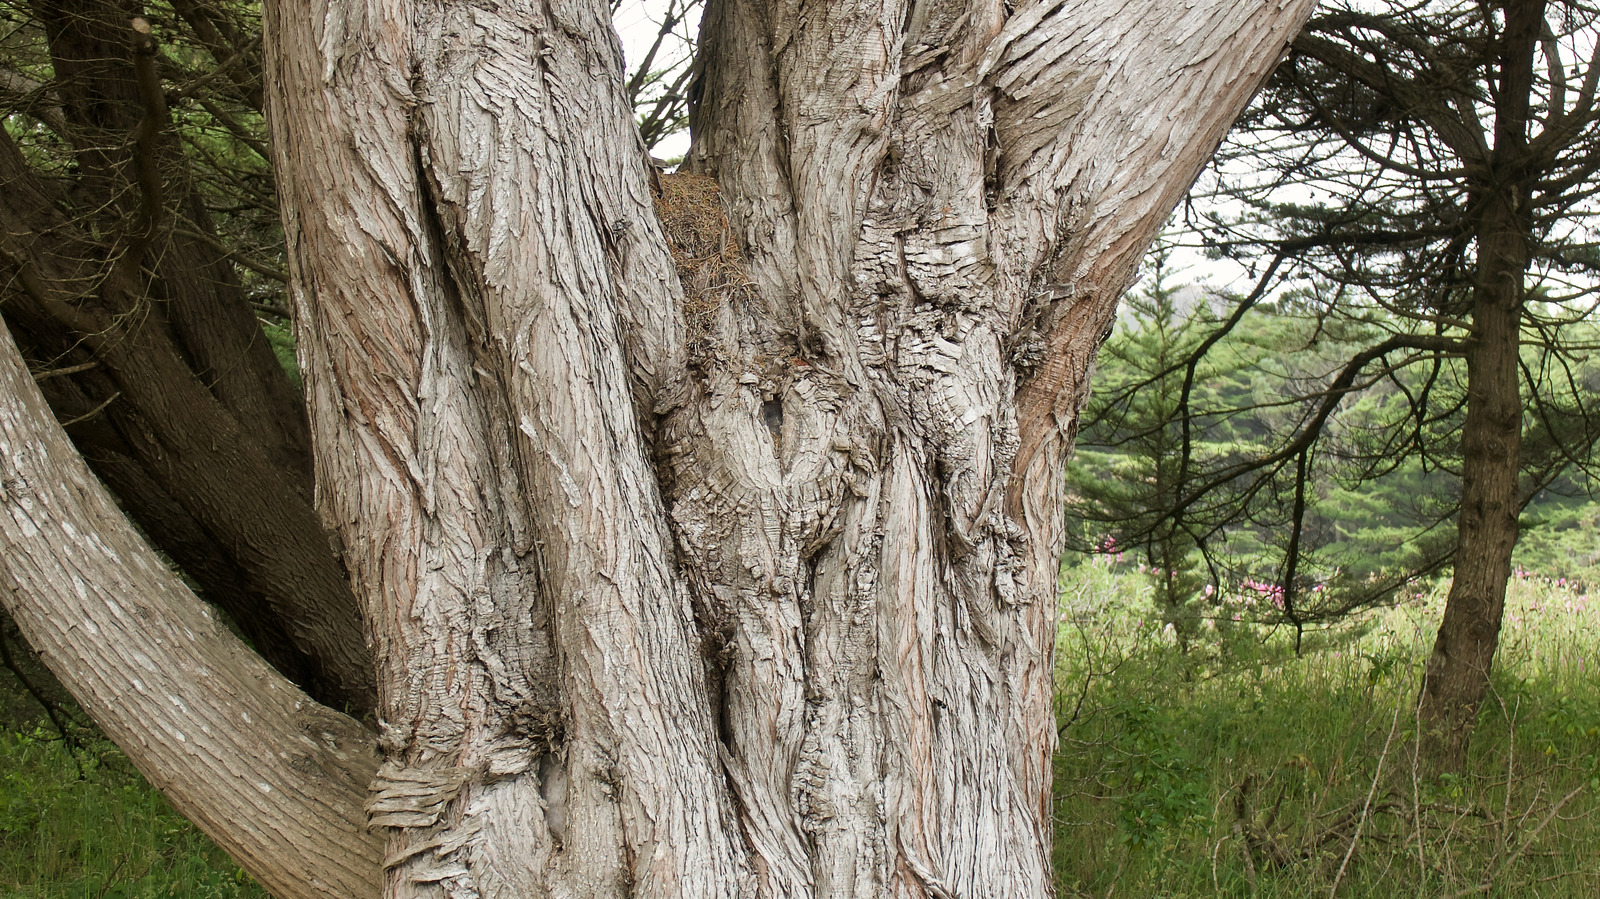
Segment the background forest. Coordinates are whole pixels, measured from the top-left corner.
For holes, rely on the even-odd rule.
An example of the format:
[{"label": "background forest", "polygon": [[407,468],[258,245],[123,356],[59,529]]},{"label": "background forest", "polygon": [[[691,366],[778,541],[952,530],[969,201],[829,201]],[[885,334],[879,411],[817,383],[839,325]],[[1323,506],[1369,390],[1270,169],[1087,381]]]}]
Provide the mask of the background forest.
[{"label": "background forest", "polygon": [[[1592,896],[1600,889],[1600,612],[1600,506],[1591,464],[1600,422],[1600,327],[1592,320],[1600,267],[1593,222],[1599,153],[1595,10],[1584,3],[1432,3],[1327,5],[1233,134],[1154,254],[1102,351],[1070,472],[1073,543],[1063,564],[1059,642],[1056,870],[1062,895]],[[259,19],[252,5],[172,0],[144,8],[159,43],[140,51],[149,122],[95,119],[74,91],[102,47],[64,57],[58,35],[86,5],[0,1],[0,171],[12,202],[0,204],[7,233],[164,248],[161,260],[201,259],[210,277],[192,290],[243,294],[255,316],[251,352],[296,380],[277,207],[261,112]],[[36,662],[8,619],[0,621],[0,896],[209,897],[266,895],[236,865],[167,806]],[[151,535],[193,554],[171,560],[211,600],[240,597],[258,605],[222,606],[236,628],[280,667],[316,684],[319,673],[260,610],[313,574],[284,578],[239,557],[226,504],[187,541],[161,533],[159,510],[206,486],[153,477],[139,447],[118,444],[106,416],[156,416],[116,390],[100,366],[147,364],[113,346],[94,362],[80,333],[42,301],[9,255],[4,312],[71,436]],[[1419,698],[1460,559],[1488,558],[1458,528],[1472,454],[1463,444],[1475,387],[1496,364],[1513,406],[1515,521],[1488,679],[1453,762],[1438,765]],[[683,130],[690,71],[685,62],[697,3],[623,10],[641,132],[652,147]],[[1518,236],[1510,300],[1485,299],[1482,252],[1507,232]],[[207,322],[174,314],[173,354],[203,356]],[[1539,59],[1531,82],[1514,84],[1507,61],[1520,32]],[[116,186],[143,168],[165,188],[158,209]],[[1486,362],[1488,307],[1499,301],[1507,322],[1498,363]],[[265,438],[262,464],[293,467],[294,448]],[[1519,193],[1497,225],[1494,192],[1508,183]],[[21,194],[24,183],[44,185],[48,201]]]}]

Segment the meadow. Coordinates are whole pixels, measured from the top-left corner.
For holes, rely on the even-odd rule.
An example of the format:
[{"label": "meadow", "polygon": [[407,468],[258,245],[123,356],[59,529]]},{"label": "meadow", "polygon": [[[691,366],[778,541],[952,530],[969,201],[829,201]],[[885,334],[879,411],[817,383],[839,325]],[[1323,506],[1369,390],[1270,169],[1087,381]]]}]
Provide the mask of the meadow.
[{"label": "meadow", "polygon": [[1415,700],[1449,583],[1413,588],[1399,603],[1306,635],[1299,657],[1289,631],[1250,623],[1263,613],[1263,592],[1247,587],[1224,592],[1188,654],[1179,651],[1173,631],[1153,616],[1145,577],[1113,556],[1100,554],[1067,571],[1058,656],[1060,747],[1056,757],[1055,858],[1062,896],[1592,897],[1600,894],[1600,692],[1592,669],[1600,662],[1600,601],[1580,582],[1519,570],[1511,582],[1497,670],[1472,743],[1468,774],[1430,778],[1419,752]]},{"label": "meadow", "polygon": [[[1463,777],[1428,778],[1418,757],[1414,701],[1447,583],[1413,589],[1397,604],[1306,635],[1298,657],[1287,631],[1254,623],[1270,596],[1255,588],[1224,590],[1187,654],[1153,610],[1147,579],[1133,565],[1099,554],[1066,570],[1058,649],[1059,750],[1056,763],[1055,858],[1062,897],[1296,896],[1405,897],[1587,897],[1600,895],[1600,694],[1593,673],[1600,660],[1600,591],[1592,600],[1584,583],[1522,571],[1512,580],[1499,663]],[[63,704],[69,746],[7,671],[0,670],[0,687],[9,710],[0,739],[0,896],[35,899],[220,899],[267,894],[149,787],[114,747]]]},{"label": "meadow", "polygon": [[113,745],[90,730],[76,734],[76,746],[70,749],[49,725],[42,722],[0,733],[0,896],[10,899],[240,899],[269,895],[146,783]]}]

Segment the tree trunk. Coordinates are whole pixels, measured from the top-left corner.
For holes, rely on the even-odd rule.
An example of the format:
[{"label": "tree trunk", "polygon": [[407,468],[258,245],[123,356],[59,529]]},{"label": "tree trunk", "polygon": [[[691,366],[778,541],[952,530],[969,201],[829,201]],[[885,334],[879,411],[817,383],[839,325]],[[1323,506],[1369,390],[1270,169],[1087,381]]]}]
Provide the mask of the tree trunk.
[{"label": "tree trunk", "polygon": [[1518,488],[1522,422],[1519,358],[1525,275],[1530,263],[1531,212],[1528,205],[1527,138],[1535,50],[1544,28],[1544,0],[1509,3],[1496,98],[1495,147],[1477,197],[1477,271],[1471,298],[1474,333],[1467,353],[1468,381],[1467,413],[1462,428],[1462,495],[1453,580],[1444,615],[1426,669],[1419,711],[1424,730],[1426,754],[1437,771],[1463,770],[1470,734],[1487,687],[1500,632],[1520,509]]},{"label": "tree trunk", "polygon": [[662,202],[686,271],[714,256],[723,262],[680,289],[625,102],[618,49],[603,2],[530,8],[454,2],[334,2],[269,6],[268,87],[324,515],[339,531],[376,640],[385,765],[375,786],[373,823],[390,827],[388,896],[1044,896],[1050,891],[1051,654],[1060,532],[1060,473],[1092,359],[1138,256],[1311,6],[1259,9],[1228,3],[1082,2],[1024,7],[837,3],[806,11],[730,1],[707,10],[693,166],[716,180],[668,177]]},{"label": "tree trunk", "polygon": [[[155,224],[147,265],[156,275],[150,289],[176,342],[202,382],[236,418],[244,435],[263,449],[271,462],[294,476],[301,491],[309,493],[311,468],[309,437],[300,397],[283,373],[239,287],[232,265],[199,236],[215,233],[164,108],[155,108],[140,85],[130,18],[143,14],[143,4],[132,0],[41,0],[37,13],[48,36],[56,87],[80,171],[79,195],[112,202],[111,216],[121,221],[104,227],[104,232],[131,243],[133,226],[142,205],[153,200],[167,208]],[[143,168],[159,179],[158,198],[143,196]],[[147,117],[156,128],[144,145],[135,139]]]},{"label": "tree trunk", "polygon": [[[156,74],[153,43],[137,50],[129,18],[140,6],[111,0],[52,0],[39,9],[49,42],[64,130],[75,151],[78,178],[71,192],[56,191],[31,168],[10,135],[0,135],[1,258],[16,275],[5,287],[6,314],[27,358],[36,362],[49,401],[98,475],[112,488],[131,515],[239,626],[267,659],[325,703],[360,714],[373,708],[372,667],[352,595],[311,504],[309,433],[299,398],[272,353],[228,263],[196,236],[213,230],[170,127]],[[93,210],[76,200],[95,196]]]},{"label": "tree trunk", "polygon": [[[1137,258],[1312,5],[1090,0],[1032,5],[829,4],[803,9],[731,0],[708,9],[693,165],[714,177],[665,178],[657,220],[606,5],[302,0],[268,5],[266,74],[316,458],[318,512],[337,533],[376,645],[381,763],[366,810],[388,847],[380,857],[351,816],[359,734],[327,712],[250,710],[261,765],[233,762],[242,734],[230,704],[286,696],[285,689],[212,681],[235,669],[215,628],[150,626],[105,647],[90,644],[135,601],[151,623],[194,611],[159,573],[82,601],[107,575],[24,576],[22,562],[71,562],[67,533],[95,533],[110,509],[80,468],[66,494],[99,498],[92,516],[77,516],[17,465],[67,452],[37,407],[4,435],[8,603],[67,680],[125,749],[280,895],[368,896],[381,857],[385,896],[917,897],[1049,895],[1051,688],[1062,469],[1094,355]],[[288,779],[214,798],[217,763]],[[336,752],[301,762],[302,714],[324,721]],[[191,715],[207,739],[153,736]],[[281,836],[309,853],[298,876],[283,863]],[[130,541],[103,561],[151,565]],[[31,395],[15,364],[5,397]]]}]

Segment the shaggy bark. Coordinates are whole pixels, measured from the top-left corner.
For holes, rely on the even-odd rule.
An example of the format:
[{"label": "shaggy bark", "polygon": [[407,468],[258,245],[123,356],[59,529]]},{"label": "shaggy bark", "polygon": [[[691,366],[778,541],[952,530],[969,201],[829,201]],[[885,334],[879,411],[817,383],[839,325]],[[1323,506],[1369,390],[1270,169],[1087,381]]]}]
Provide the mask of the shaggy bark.
[{"label": "shaggy bark", "polygon": [[[714,620],[732,622],[726,689],[734,784],[752,780],[742,803],[768,888],[776,895],[1036,895],[1047,888],[1049,760],[1054,738],[1049,682],[1060,537],[1059,477],[1093,356],[1138,255],[1269,66],[1301,9],[1280,20],[1243,8],[1195,10],[1173,19],[1163,4],[1038,4],[1006,18],[1001,6],[832,4],[815,20],[752,3],[727,3],[707,11],[704,90],[691,162],[722,182],[739,242],[749,248],[757,299],[724,314],[723,358],[708,366],[705,393],[668,420],[680,548]],[[776,433],[755,413],[775,405]]]},{"label": "shaggy bark", "polygon": [[[386,836],[386,896],[1048,896],[1049,776],[1060,474],[1094,353],[1139,253],[1310,9],[1308,0],[1259,7],[1220,0],[1003,4],[715,4],[708,10],[694,164],[720,184],[729,219],[723,226],[710,179],[668,180],[709,209],[725,277],[683,283],[656,215],[605,2],[528,6],[429,0],[299,0],[268,5],[266,75],[324,521],[337,531],[375,642],[383,764],[373,781],[368,820]],[[311,864],[300,892],[335,895]]]},{"label": "shaggy bark", "polygon": [[696,334],[654,215],[604,4],[561,3],[530,9],[467,3],[335,3],[272,6],[268,82],[325,518],[339,530],[376,639],[386,767],[375,785],[374,822],[391,827],[388,895],[1015,896],[1047,894],[1051,674],[1060,471],[1092,355],[1139,253],[1310,8],[1307,2],[1263,10],[1232,4],[1045,3],[1008,15],[1001,4],[831,4],[809,12],[730,1],[708,9],[694,165],[720,182],[752,284],[719,291],[690,287]]}]

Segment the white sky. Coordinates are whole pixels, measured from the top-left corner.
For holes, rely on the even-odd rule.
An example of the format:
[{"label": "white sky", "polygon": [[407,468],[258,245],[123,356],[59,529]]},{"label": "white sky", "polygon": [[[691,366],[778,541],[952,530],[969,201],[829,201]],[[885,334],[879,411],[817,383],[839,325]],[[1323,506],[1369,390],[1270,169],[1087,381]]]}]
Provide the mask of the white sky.
[{"label": "white sky", "polygon": [[[664,13],[674,5],[682,6],[686,0],[620,0],[613,20],[621,39],[629,71],[647,52],[658,34]],[[1171,256],[1169,273],[1174,281],[1194,281],[1214,290],[1248,291],[1254,284],[1254,275],[1243,266],[1232,261],[1207,259],[1203,253],[1193,249],[1179,249]],[[686,61],[692,53],[692,41],[699,31],[700,5],[696,3],[685,20],[674,28],[676,39],[670,37],[658,52],[652,68],[659,70],[677,61]],[[1564,38],[1566,62],[1579,64],[1595,60],[1596,26],[1592,25]],[[1281,191],[1281,202],[1338,202],[1338,198],[1324,189],[1307,185],[1290,185]],[[689,140],[686,130],[661,141],[653,150],[654,155],[663,158],[679,158],[687,151]],[[1581,78],[1575,70],[1573,78]]]}]

